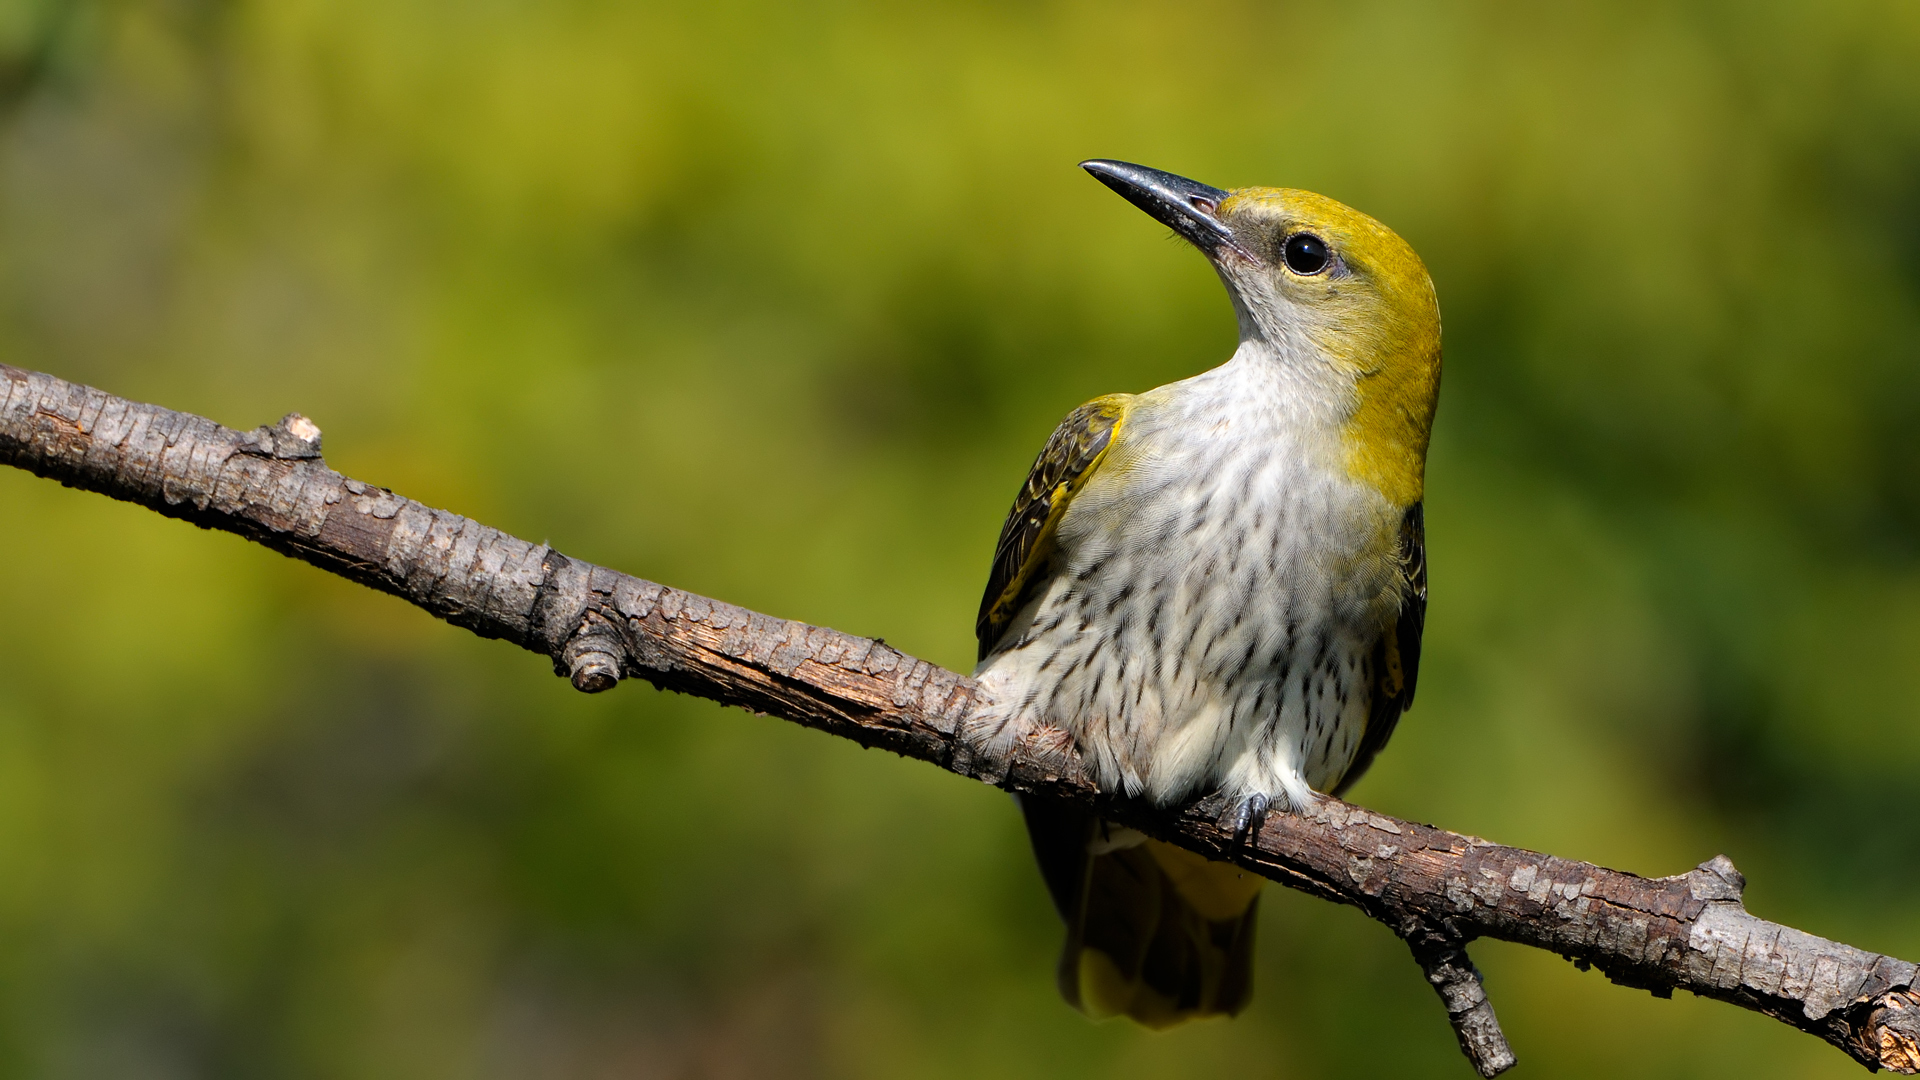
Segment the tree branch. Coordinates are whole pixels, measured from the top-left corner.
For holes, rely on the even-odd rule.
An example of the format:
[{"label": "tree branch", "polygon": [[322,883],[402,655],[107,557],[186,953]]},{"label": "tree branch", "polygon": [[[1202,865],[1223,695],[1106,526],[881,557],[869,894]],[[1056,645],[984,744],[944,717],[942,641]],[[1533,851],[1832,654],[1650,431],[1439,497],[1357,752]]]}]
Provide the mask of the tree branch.
[{"label": "tree branch", "polygon": [[1547,949],[1665,998],[1678,988],[1764,1013],[1832,1044],[1869,1068],[1920,1074],[1920,971],[1913,965],[1762,920],[1744,910],[1741,874],[1722,856],[1680,876],[1652,879],[1510,847],[1390,817],[1329,798],[1300,813],[1270,815],[1258,835],[1238,842],[1220,824],[1217,798],[1171,812],[1103,795],[1088,780],[1065,733],[1041,731],[1001,755],[986,751],[966,723],[982,690],[969,679],[866,638],[767,616],[568,558],[553,550],[340,475],[320,459],[320,429],[298,414],[249,432],[0,364],[0,462],[245,538],[408,601],[453,624],[543,654],[583,692],[602,692],[625,676],[793,721],[1020,792],[1074,801],[1117,821],[1319,897],[1357,907],[1404,938],[1443,1001],[1463,1051],[1482,1076],[1493,1076],[1515,1062],[1464,946],[1482,936]]}]

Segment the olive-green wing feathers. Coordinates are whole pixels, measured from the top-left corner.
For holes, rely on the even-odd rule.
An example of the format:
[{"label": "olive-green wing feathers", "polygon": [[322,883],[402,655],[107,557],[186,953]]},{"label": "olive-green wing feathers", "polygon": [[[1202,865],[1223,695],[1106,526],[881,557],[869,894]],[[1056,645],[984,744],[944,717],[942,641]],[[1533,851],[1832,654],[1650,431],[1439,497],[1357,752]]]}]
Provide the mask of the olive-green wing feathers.
[{"label": "olive-green wing feathers", "polygon": [[1415,692],[1428,594],[1423,505],[1417,502],[1407,510],[1402,520],[1397,555],[1407,587],[1396,626],[1382,637],[1373,654],[1373,696],[1367,723],[1356,757],[1332,794],[1341,795],[1367,770],[1376,754],[1387,744],[1402,713],[1410,707]]},{"label": "olive-green wing feathers", "polygon": [[1029,596],[1030,589],[1045,577],[1042,573],[1051,554],[1054,528],[1072,495],[1085,483],[1111,444],[1131,401],[1130,395],[1107,395],[1077,407],[1057,427],[1034,463],[1003,525],[976,623],[980,659],[986,657]]}]

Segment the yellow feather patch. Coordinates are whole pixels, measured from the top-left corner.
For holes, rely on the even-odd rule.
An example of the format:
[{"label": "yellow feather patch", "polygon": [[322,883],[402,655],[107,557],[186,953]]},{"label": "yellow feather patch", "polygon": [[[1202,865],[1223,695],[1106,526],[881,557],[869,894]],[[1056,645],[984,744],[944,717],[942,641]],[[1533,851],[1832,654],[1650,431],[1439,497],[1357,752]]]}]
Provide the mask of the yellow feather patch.
[{"label": "yellow feather patch", "polygon": [[1400,696],[1405,685],[1405,675],[1396,634],[1389,632],[1382,639],[1385,660],[1383,676],[1381,682],[1381,690],[1387,697],[1396,698]]},{"label": "yellow feather patch", "polygon": [[1348,474],[1373,486],[1397,507],[1407,507],[1423,498],[1425,457],[1437,398],[1441,364],[1441,327],[1436,294],[1424,263],[1404,240],[1377,220],[1324,196],[1296,189],[1248,188],[1236,190],[1219,205],[1219,213],[1239,230],[1245,221],[1249,233],[1281,237],[1303,230],[1319,235],[1339,257],[1339,272],[1301,277],[1276,269],[1273,284],[1304,315],[1299,325],[1327,357],[1346,367],[1354,379],[1354,409],[1343,428]]}]

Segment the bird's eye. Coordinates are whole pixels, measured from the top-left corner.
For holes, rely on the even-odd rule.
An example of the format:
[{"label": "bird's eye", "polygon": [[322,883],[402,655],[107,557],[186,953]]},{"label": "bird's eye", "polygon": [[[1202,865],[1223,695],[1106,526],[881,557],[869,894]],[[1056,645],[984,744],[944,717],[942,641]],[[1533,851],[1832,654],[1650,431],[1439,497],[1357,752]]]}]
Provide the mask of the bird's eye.
[{"label": "bird's eye", "polygon": [[1283,247],[1283,258],[1288,268],[1296,274],[1310,276],[1325,270],[1330,258],[1328,249],[1323,239],[1308,233],[1296,233],[1285,240]]}]

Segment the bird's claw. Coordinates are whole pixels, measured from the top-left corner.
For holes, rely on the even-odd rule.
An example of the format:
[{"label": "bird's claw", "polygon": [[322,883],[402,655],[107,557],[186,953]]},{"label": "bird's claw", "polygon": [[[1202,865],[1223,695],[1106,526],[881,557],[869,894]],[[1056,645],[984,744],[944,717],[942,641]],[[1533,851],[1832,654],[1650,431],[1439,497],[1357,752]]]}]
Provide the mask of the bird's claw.
[{"label": "bird's claw", "polygon": [[1258,835],[1271,808],[1271,801],[1266,795],[1256,793],[1240,798],[1231,804],[1221,821],[1222,828],[1229,832],[1237,844]]}]

